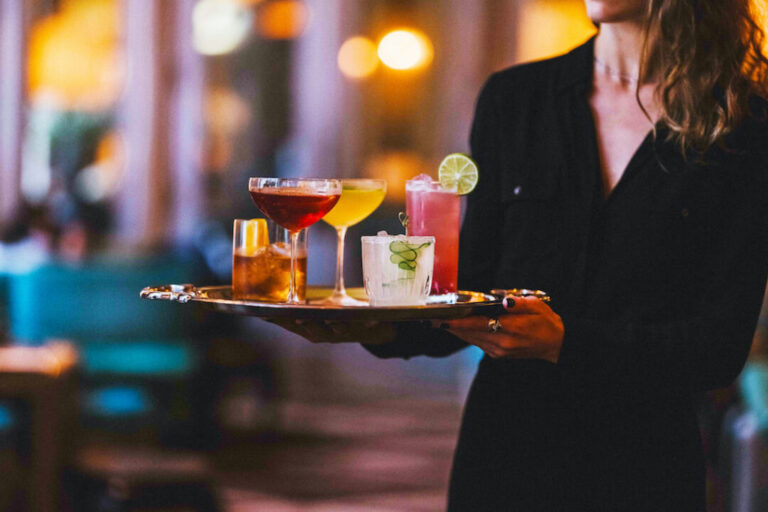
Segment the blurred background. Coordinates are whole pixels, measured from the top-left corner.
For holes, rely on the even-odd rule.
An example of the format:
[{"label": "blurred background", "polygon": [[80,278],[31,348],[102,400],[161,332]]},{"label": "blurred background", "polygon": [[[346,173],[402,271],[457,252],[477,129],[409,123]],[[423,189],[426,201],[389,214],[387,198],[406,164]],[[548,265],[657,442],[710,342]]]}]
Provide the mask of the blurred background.
[{"label": "blurred background", "polygon": [[[359,236],[401,230],[396,214],[404,209],[404,181],[422,172],[435,176],[438,163],[447,153],[468,151],[468,136],[476,95],[488,74],[513,64],[563,53],[594,34],[581,0],[15,0],[0,0],[0,468],[0,510],[412,511],[444,510],[448,473],[463,401],[480,353],[469,350],[443,360],[382,361],[357,346],[315,346],[259,320],[215,314],[189,305],[141,302],[137,294],[144,286],[174,283],[227,284],[232,276],[232,219],[260,216],[246,189],[249,176],[384,178],[389,184],[384,205],[347,234],[345,277],[348,287],[361,285]],[[755,353],[741,380],[730,389],[702,397],[702,429],[710,456],[710,512],[768,510],[768,449],[763,437],[768,430],[768,377],[761,356],[768,325],[766,312],[756,334]],[[320,222],[309,229],[308,283],[332,286],[337,234]]]}]

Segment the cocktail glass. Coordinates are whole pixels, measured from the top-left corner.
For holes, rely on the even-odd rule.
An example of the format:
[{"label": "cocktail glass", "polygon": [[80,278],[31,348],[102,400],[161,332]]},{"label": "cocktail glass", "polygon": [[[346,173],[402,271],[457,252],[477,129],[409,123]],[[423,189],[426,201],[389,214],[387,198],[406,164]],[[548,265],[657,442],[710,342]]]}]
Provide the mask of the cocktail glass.
[{"label": "cocktail glass", "polygon": [[[284,302],[287,298],[290,288],[291,264],[291,245],[290,232],[269,219],[257,218],[255,219],[235,219],[233,234],[233,258],[232,281],[233,299],[273,302]],[[306,256],[307,242],[306,229],[299,232],[296,274],[296,289],[300,300],[305,296],[307,260]]]},{"label": "cocktail glass", "polygon": [[296,289],[297,248],[299,232],[318,221],[338,202],[342,188],[340,180],[330,179],[296,178],[249,178],[249,192],[254,202],[262,212],[276,223],[289,231],[291,240],[291,269],[290,288],[287,300],[288,304],[302,304]]},{"label": "cocktail glass", "polygon": [[435,243],[435,237],[429,236],[380,235],[361,237],[364,283],[365,289],[371,306],[391,306],[424,305],[429,294],[433,270]]},{"label": "cocktail glass", "polygon": [[337,233],[337,256],[335,286],[332,295],[323,301],[323,303],[339,305],[364,305],[366,302],[359,301],[351,297],[346,293],[343,273],[345,236],[347,228],[360,222],[369,216],[382,202],[386,193],[386,181],[379,179],[342,179],[342,194],[338,202],[333,208],[322,220],[334,227]]},{"label": "cocktail glass", "polygon": [[430,176],[422,174],[406,182],[406,211],[408,218],[407,235],[433,235],[436,241],[434,271],[431,288],[431,295],[443,302],[453,302],[457,299],[458,256],[460,221],[460,197],[457,193],[456,188],[450,189],[442,187],[438,181],[434,181]]}]

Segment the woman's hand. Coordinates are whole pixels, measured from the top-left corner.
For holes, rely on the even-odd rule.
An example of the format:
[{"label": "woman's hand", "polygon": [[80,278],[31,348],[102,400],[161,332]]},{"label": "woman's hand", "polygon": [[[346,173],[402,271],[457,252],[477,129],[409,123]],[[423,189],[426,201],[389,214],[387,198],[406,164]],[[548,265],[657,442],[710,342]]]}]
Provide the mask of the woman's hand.
[{"label": "woman's hand", "polygon": [[554,363],[558,362],[564,334],[563,321],[546,303],[534,297],[507,297],[503,304],[508,313],[497,318],[503,327],[495,332],[489,332],[489,318],[481,316],[475,316],[448,322],[447,327],[450,331],[465,341],[482,349],[485,353],[494,358],[543,359]]},{"label": "woman's hand", "polygon": [[291,319],[269,319],[270,322],[296,334],[314,343],[361,343],[374,345],[387,343],[393,341],[396,335],[395,325],[391,323],[369,322],[349,322]]}]

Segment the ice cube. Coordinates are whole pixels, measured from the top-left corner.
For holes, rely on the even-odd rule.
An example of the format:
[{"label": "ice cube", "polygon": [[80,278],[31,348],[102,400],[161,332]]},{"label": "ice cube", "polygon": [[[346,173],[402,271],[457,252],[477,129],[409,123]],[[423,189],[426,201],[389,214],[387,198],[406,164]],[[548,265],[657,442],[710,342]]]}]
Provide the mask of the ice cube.
[{"label": "ice cube", "polygon": [[425,190],[429,189],[433,182],[433,178],[427,174],[422,173],[411,179],[406,182],[406,190]]},{"label": "ice cube", "polygon": [[378,232],[377,231],[377,236],[388,236],[388,234],[386,230],[382,230]]},{"label": "ice cube", "polygon": [[275,257],[281,257],[290,259],[291,255],[291,245],[284,242],[277,242],[272,244],[271,243],[271,248],[272,252]]}]

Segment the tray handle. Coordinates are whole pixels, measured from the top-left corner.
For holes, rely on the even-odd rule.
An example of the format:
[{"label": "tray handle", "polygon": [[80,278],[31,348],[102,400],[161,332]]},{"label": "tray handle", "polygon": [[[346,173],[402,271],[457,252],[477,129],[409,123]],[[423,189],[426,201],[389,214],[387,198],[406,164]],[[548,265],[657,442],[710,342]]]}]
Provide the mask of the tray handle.
[{"label": "tray handle", "polygon": [[190,284],[169,284],[171,285],[155,286],[156,287],[148,286],[141,290],[140,295],[141,298],[151,300],[164,300],[175,301],[181,303],[186,303],[195,298],[198,297],[198,293],[194,285]]},{"label": "tray handle", "polygon": [[492,289],[491,294],[501,299],[509,295],[519,297],[533,296],[548,304],[551,300],[550,296],[545,292],[540,290],[518,289],[514,288],[512,289]]}]

